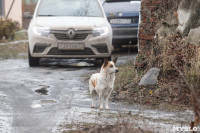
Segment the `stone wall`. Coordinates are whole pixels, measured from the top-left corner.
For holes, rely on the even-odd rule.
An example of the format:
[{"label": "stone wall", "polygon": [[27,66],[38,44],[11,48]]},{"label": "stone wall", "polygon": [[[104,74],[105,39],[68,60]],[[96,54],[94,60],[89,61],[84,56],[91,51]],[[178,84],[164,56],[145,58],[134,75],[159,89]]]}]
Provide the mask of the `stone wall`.
[{"label": "stone wall", "polygon": [[[151,53],[154,48],[156,43],[158,42],[158,38],[161,36],[166,36],[170,34],[176,30],[178,26],[178,14],[177,10],[179,5],[182,0],[175,0],[177,1],[171,0],[141,0],[141,20],[139,28],[139,53],[137,57],[137,59],[142,57],[144,61],[142,62],[140,58],[138,63],[136,59],[136,67],[139,68],[141,67],[145,69],[149,62],[148,59],[151,55]],[[160,45],[158,44],[156,44],[156,45]]]},{"label": "stone wall", "polygon": [[160,3],[161,5],[162,0],[142,0],[141,3],[141,20],[139,30],[139,53],[147,53],[151,46],[151,42],[152,42],[156,32],[155,27],[157,23],[158,19],[158,16],[156,14],[156,10],[160,9],[159,8]]},{"label": "stone wall", "polygon": [[[184,37],[189,35],[188,40],[187,42],[197,44],[195,45],[200,45],[200,42],[197,35],[197,31],[200,34],[199,28],[200,24],[200,17],[199,19],[200,11],[199,13],[200,5],[200,0],[148,0],[141,0],[141,21],[139,29],[139,54],[144,54],[142,53],[148,54],[152,44],[156,37],[161,36],[166,36],[172,33],[178,32]],[[196,34],[190,34],[190,30],[192,30],[191,32]],[[196,33],[195,31],[191,29],[196,29]],[[195,35],[196,37],[192,37]]]}]

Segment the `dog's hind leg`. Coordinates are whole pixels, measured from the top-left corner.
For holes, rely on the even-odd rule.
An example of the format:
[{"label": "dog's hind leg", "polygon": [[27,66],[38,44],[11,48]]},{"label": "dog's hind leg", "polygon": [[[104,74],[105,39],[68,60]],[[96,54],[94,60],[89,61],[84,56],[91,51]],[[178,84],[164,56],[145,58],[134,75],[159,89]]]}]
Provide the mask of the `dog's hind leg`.
[{"label": "dog's hind leg", "polygon": [[90,92],[92,99],[92,103],[91,108],[95,108],[95,90],[91,91],[93,92]]},{"label": "dog's hind leg", "polygon": [[90,94],[92,98],[92,103],[91,108],[95,108],[95,101],[94,103],[95,97],[95,90],[94,89],[90,89]]},{"label": "dog's hind leg", "polygon": [[92,98],[92,103],[91,108],[95,108],[95,102],[94,104],[95,96],[96,93],[91,81],[90,79],[89,84],[89,91]]}]

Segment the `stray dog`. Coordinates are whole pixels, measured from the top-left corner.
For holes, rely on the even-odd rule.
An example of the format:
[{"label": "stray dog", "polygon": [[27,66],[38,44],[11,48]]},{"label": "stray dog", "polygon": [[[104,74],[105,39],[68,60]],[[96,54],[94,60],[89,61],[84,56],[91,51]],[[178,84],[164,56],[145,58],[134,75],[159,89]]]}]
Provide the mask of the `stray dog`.
[{"label": "stray dog", "polygon": [[100,73],[96,73],[91,76],[89,80],[89,88],[90,94],[92,98],[92,108],[96,108],[95,107],[94,99],[96,95],[99,97],[99,109],[103,109],[103,99],[105,99],[105,105],[106,109],[109,109],[108,102],[108,100],[113,89],[114,85],[115,78],[115,74],[119,71],[116,67],[115,64],[117,62],[117,58],[116,58],[112,61],[108,61],[107,57],[106,59],[105,57],[104,62],[101,68]]}]

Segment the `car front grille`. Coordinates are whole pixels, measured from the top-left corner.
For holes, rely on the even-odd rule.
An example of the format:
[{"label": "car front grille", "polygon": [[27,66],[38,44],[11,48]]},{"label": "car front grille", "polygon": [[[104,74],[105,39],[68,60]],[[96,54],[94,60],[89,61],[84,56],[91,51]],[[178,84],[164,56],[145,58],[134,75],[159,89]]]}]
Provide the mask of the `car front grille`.
[{"label": "car front grille", "polygon": [[128,29],[120,28],[113,28],[113,36],[124,36],[133,35],[137,35],[138,31],[137,32],[137,27],[136,29],[126,28]]},{"label": "car front grille", "polygon": [[54,34],[55,37],[59,40],[66,41],[70,40],[79,41],[85,40],[87,36],[91,33],[93,32],[90,31],[75,31],[75,35],[74,38],[70,39],[67,37],[67,31],[61,30],[63,31],[59,30],[61,31],[57,30],[52,30],[51,33]]},{"label": "car front grille", "polygon": [[94,55],[94,53],[90,48],[86,48],[83,50],[60,50],[56,47],[52,48],[48,53],[48,55]]}]

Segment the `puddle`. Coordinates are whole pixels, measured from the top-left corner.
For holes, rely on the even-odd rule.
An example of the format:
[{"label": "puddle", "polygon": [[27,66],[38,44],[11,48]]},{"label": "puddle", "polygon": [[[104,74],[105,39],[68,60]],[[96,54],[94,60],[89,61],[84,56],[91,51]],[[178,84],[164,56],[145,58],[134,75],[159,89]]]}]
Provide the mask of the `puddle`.
[{"label": "puddle", "polygon": [[51,87],[49,86],[44,86],[41,88],[34,91],[38,93],[41,95],[48,95],[49,90],[47,89]]},{"label": "puddle", "polygon": [[33,108],[38,108],[42,106],[41,104],[35,103],[30,106]]}]

